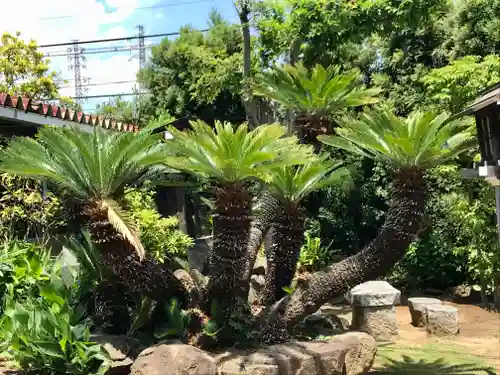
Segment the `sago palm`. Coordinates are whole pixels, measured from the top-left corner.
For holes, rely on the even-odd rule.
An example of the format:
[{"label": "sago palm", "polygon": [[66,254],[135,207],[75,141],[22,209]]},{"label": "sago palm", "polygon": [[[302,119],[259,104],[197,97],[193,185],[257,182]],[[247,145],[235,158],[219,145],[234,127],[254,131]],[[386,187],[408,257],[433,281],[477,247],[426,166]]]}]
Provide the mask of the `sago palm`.
[{"label": "sago palm", "polygon": [[17,175],[50,182],[55,188],[72,202],[71,206],[77,208],[76,216],[82,219],[102,256],[102,261],[131,290],[158,298],[168,294],[182,297],[182,289],[177,279],[169,272],[145,255],[144,248],[139,240],[132,222],[120,206],[118,202],[128,184],[135,183],[145,176],[166,157],[165,147],[157,138],[146,133],[111,133],[98,128],[89,133],[73,128],[65,128],[45,127],[40,130],[36,139],[24,137],[14,138],[7,148],[2,150],[0,167],[3,171]]},{"label": "sago palm", "polygon": [[327,68],[317,65],[309,70],[301,64],[294,65],[274,66],[271,70],[262,74],[254,85],[254,91],[256,95],[264,96],[280,104],[285,108],[296,112],[295,129],[301,142],[312,144],[318,147],[317,136],[323,134],[331,134],[333,130],[334,118],[344,109],[379,102],[377,96],[381,90],[377,88],[366,89],[359,84],[359,72],[355,70],[342,74],[338,66],[331,66]]},{"label": "sago palm", "polygon": [[359,283],[382,276],[402,257],[410,244],[421,231],[427,192],[427,188],[424,176],[425,169],[450,161],[473,146],[475,142],[467,126],[461,121],[450,121],[447,115],[437,115],[433,113],[415,112],[407,118],[399,118],[385,108],[366,112],[358,118],[345,118],[340,121],[335,136],[320,136],[320,141],[356,154],[385,162],[393,167],[393,181],[391,198],[385,222],[376,238],[359,253],[310,276],[305,282],[301,283],[285,303],[284,312],[278,319],[272,319],[262,336],[265,341],[272,341],[283,335],[281,330],[291,327],[333,297],[350,289]]},{"label": "sago palm", "polygon": [[260,304],[268,305],[282,298],[286,293],[284,289],[290,285],[295,274],[296,268],[304,238],[304,229],[305,217],[302,205],[303,200],[313,192],[335,184],[345,183],[349,171],[340,162],[322,157],[310,157],[304,165],[296,166],[281,166],[270,171],[267,180],[269,190],[281,203],[282,209],[277,215],[277,219],[272,223],[273,230],[271,234],[271,244],[268,254],[268,266],[265,277],[265,284],[260,297]]},{"label": "sago palm", "polygon": [[212,181],[214,188],[215,203],[213,219],[213,246],[209,256],[209,267],[210,279],[208,284],[206,297],[207,301],[216,300],[230,304],[243,286],[239,284],[245,269],[251,219],[252,195],[248,188],[248,182],[262,178],[270,168],[274,168],[280,165],[289,165],[300,164],[310,152],[309,148],[298,145],[296,137],[283,137],[287,129],[278,125],[263,125],[250,132],[245,124],[235,128],[232,124],[215,122],[215,130],[201,121],[191,123],[193,131],[181,132],[174,128],[168,128],[173,138],[166,141],[168,148],[173,155],[165,160],[166,164],[172,168],[194,174]]}]

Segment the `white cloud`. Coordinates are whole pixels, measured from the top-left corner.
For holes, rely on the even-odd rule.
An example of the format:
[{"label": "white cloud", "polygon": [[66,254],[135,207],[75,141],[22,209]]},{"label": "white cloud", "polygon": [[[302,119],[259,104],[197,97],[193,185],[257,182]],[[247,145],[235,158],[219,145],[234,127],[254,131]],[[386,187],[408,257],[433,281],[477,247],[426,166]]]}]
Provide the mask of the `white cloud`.
[{"label": "white cloud", "polygon": [[[127,22],[138,7],[149,6],[153,0],[106,0],[107,9],[99,0],[23,0],[21,14],[18,3],[10,1],[3,5],[0,14],[0,32],[8,32],[13,33],[20,30],[23,39],[34,39],[41,45],[50,43],[67,42],[75,39],[82,40],[89,40],[105,38],[116,38],[136,34],[135,23]],[[134,81],[139,65],[136,57],[130,61],[131,53],[127,52],[122,52],[118,54],[86,54],[86,69],[82,69],[82,76],[91,78],[90,84],[119,81]],[[134,83],[88,87],[87,95],[100,95],[113,92],[131,92]],[[66,56],[51,58],[51,69],[61,72],[61,77],[73,79],[74,73],[68,69],[68,61]],[[88,50],[119,44],[118,43],[80,45]],[[67,46],[42,49],[43,52],[59,53],[67,51]],[[74,89],[65,87],[61,89],[61,95],[74,96]],[[86,104],[85,109],[91,109],[92,105]],[[130,45],[130,42],[122,42],[124,46]],[[106,101],[104,98],[91,103]],[[133,51],[131,55],[137,55],[137,51]],[[74,84],[72,79],[69,84]]]}]

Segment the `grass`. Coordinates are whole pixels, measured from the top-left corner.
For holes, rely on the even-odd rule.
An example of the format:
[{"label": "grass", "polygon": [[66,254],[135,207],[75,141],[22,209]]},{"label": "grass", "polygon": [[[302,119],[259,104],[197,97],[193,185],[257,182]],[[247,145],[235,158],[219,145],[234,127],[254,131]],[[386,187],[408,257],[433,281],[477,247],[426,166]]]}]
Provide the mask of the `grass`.
[{"label": "grass", "polygon": [[496,374],[495,369],[488,365],[485,361],[478,357],[466,353],[455,347],[432,344],[421,346],[413,346],[398,344],[391,344],[387,345],[379,346],[377,356],[375,362],[373,375],[381,375],[385,374],[400,375],[492,375]]}]

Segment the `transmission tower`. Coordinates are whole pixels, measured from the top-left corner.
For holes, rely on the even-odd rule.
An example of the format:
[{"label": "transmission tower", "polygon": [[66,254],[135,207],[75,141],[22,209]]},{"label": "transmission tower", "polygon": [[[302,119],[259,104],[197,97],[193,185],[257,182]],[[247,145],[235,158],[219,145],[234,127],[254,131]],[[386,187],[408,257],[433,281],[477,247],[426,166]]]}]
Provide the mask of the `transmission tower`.
[{"label": "transmission tower", "polygon": [[74,70],[74,83],[75,95],[77,104],[82,104],[83,99],[82,98],[88,91],[88,89],[84,88],[84,85],[88,83],[89,79],[85,77],[82,77],[82,70],[86,69],[86,58],[83,54],[85,50],[78,45],[78,40],[73,40],[73,45],[67,49],[68,55],[68,64],[69,71]]},{"label": "transmission tower", "polygon": [[141,69],[146,67],[146,52],[144,32],[144,26],[140,25],[137,26],[138,30],[138,34],[139,60],[139,65]]}]

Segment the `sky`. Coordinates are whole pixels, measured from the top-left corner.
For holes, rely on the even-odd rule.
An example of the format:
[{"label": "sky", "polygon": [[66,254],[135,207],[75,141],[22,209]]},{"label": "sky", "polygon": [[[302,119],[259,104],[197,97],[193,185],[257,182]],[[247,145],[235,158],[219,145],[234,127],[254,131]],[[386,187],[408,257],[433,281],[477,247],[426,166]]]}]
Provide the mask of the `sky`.
[{"label": "sky", "polygon": [[[21,38],[26,40],[35,39],[39,45],[70,42],[76,39],[82,41],[109,38],[129,37],[138,33],[137,25],[144,25],[144,35],[177,32],[181,26],[189,24],[195,28],[206,29],[208,16],[211,9],[215,8],[230,22],[239,22],[231,0],[44,0],[22,0],[21,5],[15,1],[4,1],[0,15],[0,31],[13,33],[17,31],[21,32]],[[138,51],[123,51],[113,53],[85,55],[85,69],[82,69],[82,77],[88,78],[85,95],[101,95],[115,93],[128,93],[133,91],[135,84],[136,74],[139,68]],[[59,73],[62,78],[68,79],[68,83],[62,83],[61,95],[74,97],[74,72],[70,70],[67,56],[52,56],[50,68]],[[81,45],[88,52],[96,47],[132,46],[137,44],[137,40],[131,41],[111,42]],[[96,104],[104,102],[109,98],[91,99],[82,103],[84,111],[90,112],[95,109]],[[50,54],[67,54],[67,46],[60,47],[42,48],[42,52]],[[146,45],[156,44],[160,42],[161,38],[146,39]],[[128,81],[124,83],[100,85],[100,83],[119,82]]]}]

